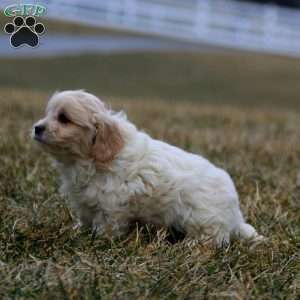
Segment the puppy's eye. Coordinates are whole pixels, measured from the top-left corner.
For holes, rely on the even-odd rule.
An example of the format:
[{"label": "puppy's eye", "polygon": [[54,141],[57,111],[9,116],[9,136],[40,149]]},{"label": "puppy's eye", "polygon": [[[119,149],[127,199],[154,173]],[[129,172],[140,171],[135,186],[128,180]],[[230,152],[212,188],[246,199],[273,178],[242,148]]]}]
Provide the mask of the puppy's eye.
[{"label": "puppy's eye", "polygon": [[70,123],[70,119],[67,117],[65,113],[60,113],[58,116],[58,121],[61,123],[65,124]]}]

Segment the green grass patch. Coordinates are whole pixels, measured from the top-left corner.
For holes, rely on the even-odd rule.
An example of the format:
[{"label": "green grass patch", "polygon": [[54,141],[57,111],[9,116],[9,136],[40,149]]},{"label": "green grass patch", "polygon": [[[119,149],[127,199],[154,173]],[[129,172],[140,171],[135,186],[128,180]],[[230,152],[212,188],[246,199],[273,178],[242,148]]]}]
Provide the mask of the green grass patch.
[{"label": "green grass patch", "polygon": [[190,101],[201,103],[233,104],[243,106],[285,108],[299,109],[300,81],[300,61],[295,59],[251,54],[233,54],[226,53],[205,54],[138,53],[140,54],[106,55],[91,55],[68,57],[18,60],[14,59],[0,59],[1,68],[0,73],[0,87],[5,87],[41,90],[50,93],[54,90],[84,88],[107,98],[128,98],[142,101],[156,99],[161,99],[171,101]]}]

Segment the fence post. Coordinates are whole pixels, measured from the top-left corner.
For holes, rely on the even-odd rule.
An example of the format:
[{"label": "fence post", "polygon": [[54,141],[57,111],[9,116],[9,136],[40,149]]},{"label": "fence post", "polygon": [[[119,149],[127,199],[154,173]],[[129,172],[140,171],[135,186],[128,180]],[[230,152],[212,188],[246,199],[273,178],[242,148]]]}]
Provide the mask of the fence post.
[{"label": "fence post", "polygon": [[196,35],[204,36],[208,34],[209,30],[210,7],[210,0],[197,0],[196,9],[195,20],[194,27],[194,31]]},{"label": "fence post", "polygon": [[267,4],[268,5],[264,5],[264,20],[263,24],[264,28],[263,27],[264,41],[264,48],[267,49],[271,49],[273,48],[276,41],[277,23],[278,9],[275,5]]},{"label": "fence post", "polygon": [[124,5],[124,16],[126,16],[128,21],[129,25],[136,25],[137,21],[137,5],[136,0],[125,0]]},{"label": "fence post", "polygon": [[104,2],[106,7],[106,19],[109,24],[122,24],[122,8],[120,2],[121,1],[112,0],[108,0],[110,1]]}]

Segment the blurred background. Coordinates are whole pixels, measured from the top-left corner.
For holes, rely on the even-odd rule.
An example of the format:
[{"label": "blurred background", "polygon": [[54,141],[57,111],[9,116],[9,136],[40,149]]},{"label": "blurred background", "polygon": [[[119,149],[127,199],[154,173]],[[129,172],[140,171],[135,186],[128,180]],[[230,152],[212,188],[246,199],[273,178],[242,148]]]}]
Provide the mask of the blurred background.
[{"label": "blurred background", "polygon": [[[1,62],[0,87],[31,88],[49,93],[55,90],[78,88],[84,88],[107,99],[116,97],[144,101],[155,99],[162,99],[168,101],[191,101],[252,106],[266,105],[275,108],[296,107],[298,103],[300,66],[300,3],[295,0],[265,0],[260,1],[224,0],[113,0],[108,1],[43,0],[29,2],[34,5],[43,5],[46,9],[46,14],[36,18],[38,22],[42,22],[46,29],[40,40],[38,47],[34,48],[24,45],[16,49],[9,44],[10,36],[3,31],[0,37],[0,58]],[[3,11],[9,4],[20,8],[14,11],[19,14],[26,1],[11,1],[1,0],[0,7]],[[9,17],[1,12],[1,28],[13,20],[13,16]]]}]

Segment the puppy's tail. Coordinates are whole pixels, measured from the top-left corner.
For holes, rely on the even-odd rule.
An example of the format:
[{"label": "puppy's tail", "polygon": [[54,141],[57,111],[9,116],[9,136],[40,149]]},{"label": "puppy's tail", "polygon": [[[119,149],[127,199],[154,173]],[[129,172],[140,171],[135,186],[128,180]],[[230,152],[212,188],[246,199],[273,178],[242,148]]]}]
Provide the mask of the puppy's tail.
[{"label": "puppy's tail", "polygon": [[262,242],[266,240],[267,239],[263,236],[258,234],[254,227],[249,224],[245,223],[241,223],[236,229],[234,233],[237,238],[240,238],[248,240],[252,242]]}]

